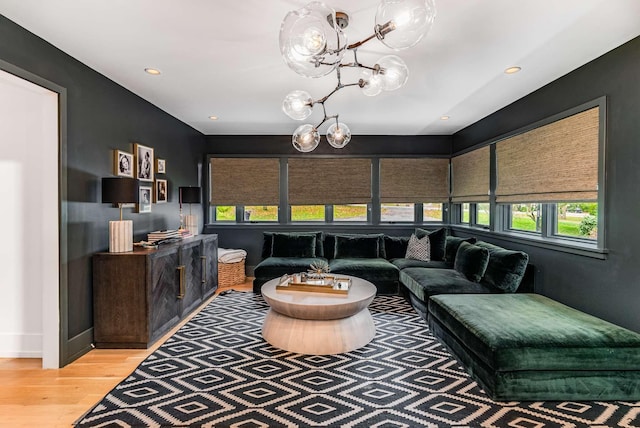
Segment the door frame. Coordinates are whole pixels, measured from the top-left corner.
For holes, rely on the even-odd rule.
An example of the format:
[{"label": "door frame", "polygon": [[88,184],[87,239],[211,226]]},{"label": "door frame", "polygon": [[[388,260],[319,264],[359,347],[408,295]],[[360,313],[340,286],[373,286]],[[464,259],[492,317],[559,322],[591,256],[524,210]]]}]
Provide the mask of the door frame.
[{"label": "door frame", "polygon": [[[59,85],[0,59],[0,69],[15,76],[58,94],[58,224],[59,267],[57,311],[59,315],[57,336],[58,348],[56,352],[43,346],[43,368],[59,368],[69,363],[68,346],[68,242],[67,238],[68,212],[67,203],[68,199],[67,188],[67,89]],[[48,333],[47,329],[43,329],[43,343],[55,341],[46,335],[54,333]],[[52,312],[56,312],[56,308],[50,308]],[[43,307],[48,303],[43,300]],[[44,324],[51,320],[44,319]],[[52,351],[58,355],[51,355]]]}]

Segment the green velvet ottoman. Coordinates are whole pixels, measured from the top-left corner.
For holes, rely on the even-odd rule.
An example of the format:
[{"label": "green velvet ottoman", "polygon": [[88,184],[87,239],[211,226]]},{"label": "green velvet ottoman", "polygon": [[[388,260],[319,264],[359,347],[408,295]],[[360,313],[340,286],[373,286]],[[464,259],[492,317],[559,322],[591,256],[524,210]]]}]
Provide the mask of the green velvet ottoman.
[{"label": "green velvet ottoman", "polygon": [[500,401],[587,400],[640,400],[640,335],[631,331],[571,308],[543,296],[534,294],[470,294],[464,295],[439,295],[431,297],[428,307],[431,332],[446,345],[468,370],[471,375],[492,399]]}]

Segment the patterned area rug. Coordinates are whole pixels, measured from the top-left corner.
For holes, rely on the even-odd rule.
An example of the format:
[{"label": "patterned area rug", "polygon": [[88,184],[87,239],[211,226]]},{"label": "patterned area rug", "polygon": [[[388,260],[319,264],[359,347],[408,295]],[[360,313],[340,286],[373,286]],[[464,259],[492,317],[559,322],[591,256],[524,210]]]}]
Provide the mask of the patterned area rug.
[{"label": "patterned area rug", "polygon": [[640,402],[520,402],[496,403],[489,399],[453,357],[429,332],[426,324],[403,298],[396,296],[377,296],[370,308],[378,331],[370,345],[350,353],[330,356],[312,356],[289,353],[272,347],[261,338],[261,324],[268,308],[260,296],[251,293],[227,292],[214,300],[142,363],[138,368],[77,422],[78,427],[321,427],[431,427],[442,426],[523,427],[640,426]]}]

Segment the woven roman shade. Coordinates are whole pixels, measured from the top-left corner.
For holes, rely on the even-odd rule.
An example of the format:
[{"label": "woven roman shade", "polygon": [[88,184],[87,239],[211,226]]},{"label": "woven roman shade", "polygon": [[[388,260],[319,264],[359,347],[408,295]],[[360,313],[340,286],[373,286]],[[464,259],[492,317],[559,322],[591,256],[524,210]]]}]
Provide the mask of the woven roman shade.
[{"label": "woven roman shade", "polygon": [[279,176],[280,172],[279,159],[275,158],[211,158],[210,164],[211,168],[211,204],[223,206],[233,205],[279,205]]},{"label": "woven roman shade", "polygon": [[489,202],[490,174],[490,147],[486,146],[452,158],[452,202]]},{"label": "woven roman shade", "polygon": [[288,200],[290,205],[311,205],[371,203],[371,160],[355,158],[325,159],[293,159],[288,160]]},{"label": "woven roman shade", "polygon": [[496,198],[497,202],[542,202],[565,201],[583,201],[596,200],[598,195],[599,112],[600,108],[596,107],[501,141],[496,144],[497,170],[497,179]]},{"label": "woven roman shade", "polygon": [[447,202],[449,194],[448,186],[449,164],[449,159],[419,158],[385,158],[380,160],[380,202],[385,203],[402,203]]}]

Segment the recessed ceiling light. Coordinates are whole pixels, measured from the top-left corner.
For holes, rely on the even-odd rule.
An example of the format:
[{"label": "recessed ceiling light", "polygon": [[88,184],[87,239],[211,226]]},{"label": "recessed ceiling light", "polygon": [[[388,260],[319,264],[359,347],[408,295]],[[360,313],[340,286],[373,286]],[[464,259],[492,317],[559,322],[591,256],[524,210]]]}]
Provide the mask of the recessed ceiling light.
[{"label": "recessed ceiling light", "polygon": [[449,116],[443,115],[445,116],[441,116],[440,119],[441,120],[445,121],[450,119],[450,116]]},{"label": "recessed ceiling light", "polygon": [[152,68],[145,68],[145,72],[152,75],[159,75],[161,74],[160,70]]},{"label": "recessed ceiling light", "polygon": [[506,74],[513,74],[518,72],[521,71],[521,67],[515,66],[505,69],[504,72]]},{"label": "recessed ceiling light", "polygon": [[214,121],[219,119],[218,118],[218,117],[214,115],[210,116],[209,115],[209,119]]}]

